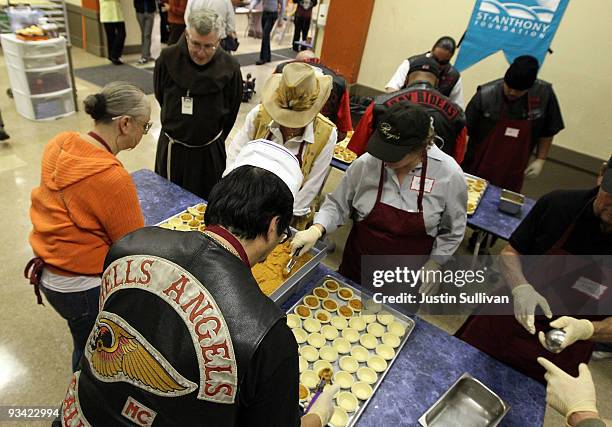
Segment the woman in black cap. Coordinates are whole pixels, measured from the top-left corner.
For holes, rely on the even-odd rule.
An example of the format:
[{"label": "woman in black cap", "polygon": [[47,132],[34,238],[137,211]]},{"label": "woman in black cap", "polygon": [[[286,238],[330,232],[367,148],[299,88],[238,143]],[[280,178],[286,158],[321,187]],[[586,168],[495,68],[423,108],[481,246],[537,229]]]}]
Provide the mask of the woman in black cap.
[{"label": "woman in black cap", "polygon": [[[418,268],[424,264],[427,270],[436,270],[452,256],[462,241],[466,225],[467,188],[463,172],[454,159],[440,150],[433,142],[434,132],[431,118],[421,106],[407,102],[399,102],[389,109],[381,119],[368,144],[367,152],[351,164],[336,190],[328,195],[314,219],[314,225],[304,231],[297,233],[292,242],[292,249],[300,254],[306,252],[325,233],[333,232],[351,217],[354,221],[345,248],[339,272],[357,283],[361,282],[361,255],[405,255],[420,256]],[[425,282],[419,291],[425,294],[436,294],[438,285],[433,282]]]},{"label": "woman in black cap", "polygon": [[[564,128],[564,124],[557,99],[550,83],[537,79],[539,65],[537,59],[528,55],[517,57],[508,69],[503,79],[499,79],[478,87],[477,92],[468,105],[466,111],[469,139],[467,156],[463,165],[466,171],[488,180],[493,184],[517,192],[521,191],[524,177],[534,178],[540,174],[555,135]],[[528,166],[529,159],[535,148],[537,159]]]}]

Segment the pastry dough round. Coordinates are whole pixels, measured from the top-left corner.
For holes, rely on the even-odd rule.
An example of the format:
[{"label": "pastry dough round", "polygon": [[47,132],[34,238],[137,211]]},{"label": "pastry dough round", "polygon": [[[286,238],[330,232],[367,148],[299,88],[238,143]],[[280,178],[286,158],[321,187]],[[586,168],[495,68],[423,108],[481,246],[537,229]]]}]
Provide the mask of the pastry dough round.
[{"label": "pastry dough round", "polygon": [[339,335],[339,331],[333,326],[329,325],[325,325],[321,328],[321,332],[326,339],[332,341],[338,337]]},{"label": "pastry dough round", "polygon": [[361,367],[357,372],[357,378],[361,381],[371,385],[372,384],[373,384],[377,381],[378,377],[377,373],[372,369],[368,367]]},{"label": "pastry dough round", "polygon": [[378,322],[384,325],[388,325],[395,321],[395,317],[391,314],[385,311],[381,311],[377,314],[377,318]]},{"label": "pastry dough round", "polygon": [[349,327],[359,332],[363,331],[366,327],[366,323],[364,319],[361,317],[352,317],[349,321]]},{"label": "pastry dough round", "polygon": [[330,322],[333,327],[337,328],[335,329],[341,330],[345,329],[348,325],[348,321],[345,318],[337,316],[333,316]]},{"label": "pastry dough round", "polygon": [[368,350],[362,346],[360,345],[354,345],[351,350],[350,354],[359,362],[366,362],[368,359],[370,355]]},{"label": "pastry dough round", "polygon": [[338,358],[338,354],[337,350],[330,346],[323,346],[319,351],[320,358],[326,361],[331,362],[335,362]]},{"label": "pastry dough round", "polygon": [[386,360],[392,360],[395,355],[395,350],[389,345],[383,344],[381,344],[377,346],[375,351],[377,355],[378,355]]},{"label": "pastry dough round", "polygon": [[308,337],[307,341],[309,345],[311,345],[316,348],[320,348],[324,346],[326,342],[326,340],[321,333],[311,333]]},{"label": "pastry dough round", "polygon": [[341,354],[345,354],[349,353],[351,348],[351,343],[350,345],[349,341],[344,338],[337,338],[333,341],[332,346],[337,352]]},{"label": "pastry dough round", "polygon": [[379,373],[383,372],[386,370],[387,366],[387,362],[382,357],[375,355],[369,358],[367,362],[367,366],[371,368],[375,371]]},{"label": "pastry dough round", "polygon": [[355,343],[356,342],[360,339],[358,331],[352,328],[347,328],[343,330],[342,331],[342,335],[345,339],[351,343]]},{"label": "pastry dough round", "polygon": [[334,382],[344,389],[348,389],[352,386],[354,382],[353,375],[347,372],[343,371],[338,371],[334,376]]},{"label": "pastry dough round", "polygon": [[351,356],[344,356],[340,358],[339,363],[340,368],[345,371],[351,373],[353,373],[357,371],[359,367],[359,364],[355,358]]},{"label": "pastry dough round", "polygon": [[312,389],[316,387],[318,385],[319,381],[318,375],[313,371],[311,370],[305,370],[300,376],[300,382],[306,386],[307,388]]},{"label": "pastry dough round", "polygon": [[303,325],[304,329],[308,332],[312,333],[320,331],[321,327],[321,323],[317,320],[312,318],[308,318],[304,320]]},{"label": "pastry dough round", "polygon": [[317,310],[314,314],[314,318],[320,322],[323,323],[329,323],[331,319],[331,315],[328,311],[321,309]]},{"label": "pastry dough round", "polygon": [[330,420],[330,425],[333,427],[345,427],[348,423],[348,416],[345,410],[341,408],[336,406],[334,409],[334,411]]},{"label": "pastry dough round", "polygon": [[393,322],[387,326],[388,331],[393,334],[399,337],[403,337],[404,336],[406,332],[406,328],[400,323],[397,321]]},{"label": "pastry dough round", "polygon": [[295,314],[289,314],[288,313],[286,322],[288,326],[292,329],[301,327],[301,319]]},{"label": "pastry dough round", "polygon": [[365,400],[369,399],[372,395],[373,391],[372,387],[368,384],[364,382],[359,381],[359,382],[354,383],[352,387],[351,386],[351,391],[357,398],[361,400]]},{"label": "pastry dough round", "polygon": [[376,348],[378,342],[377,338],[374,335],[367,333],[360,336],[359,340],[360,344],[367,349],[372,349]]},{"label": "pastry dough round", "polygon": [[293,328],[292,331],[296,340],[297,343],[300,344],[305,343],[308,337],[308,333],[301,328]]},{"label": "pastry dough round", "polygon": [[301,346],[299,350],[299,354],[303,356],[308,362],[313,362],[319,359],[319,354],[318,350],[314,347],[309,345],[303,345],[305,346]]},{"label": "pastry dough round", "polygon": [[394,334],[390,333],[387,333],[383,334],[382,339],[383,344],[389,345],[393,348],[397,348],[400,344],[400,338]]},{"label": "pastry dough round", "polygon": [[385,332],[385,327],[380,324],[376,322],[375,322],[368,325],[367,330],[368,333],[378,338],[382,337]]},{"label": "pastry dough round", "polygon": [[344,391],[339,393],[336,397],[336,401],[337,405],[348,412],[353,412],[357,409],[358,405],[358,401],[356,397],[352,393],[347,391]]}]

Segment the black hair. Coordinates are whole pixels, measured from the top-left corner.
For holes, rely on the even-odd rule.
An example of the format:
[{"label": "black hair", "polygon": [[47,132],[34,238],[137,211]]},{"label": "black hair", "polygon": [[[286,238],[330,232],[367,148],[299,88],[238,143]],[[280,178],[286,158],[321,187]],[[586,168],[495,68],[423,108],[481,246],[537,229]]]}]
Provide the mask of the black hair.
[{"label": "black hair", "polygon": [[96,121],[99,121],[103,119],[107,116],[106,107],[106,99],[104,95],[100,93],[96,94],[90,95],[83,101],[85,112],[88,114]]},{"label": "black hair", "polygon": [[447,50],[452,54],[450,55],[454,55],[456,48],[456,42],[452,37],[448,36],[443,36],[437,40],[432,49],[439,48],[446,50]]},{"label": "black hair", "polygon": [[211,191],[205,215],[205,224],[210,225],[219,225],[229,230],[239,238],[252,240],[258,236],[266,236],[271,222],[275,216],[280,216],[276,232],[280,236],[289,225],[293,214],[293,196],[288,186],[277,176],[269,171],[255,166],[245,165],[234,170],[216,184]]}]

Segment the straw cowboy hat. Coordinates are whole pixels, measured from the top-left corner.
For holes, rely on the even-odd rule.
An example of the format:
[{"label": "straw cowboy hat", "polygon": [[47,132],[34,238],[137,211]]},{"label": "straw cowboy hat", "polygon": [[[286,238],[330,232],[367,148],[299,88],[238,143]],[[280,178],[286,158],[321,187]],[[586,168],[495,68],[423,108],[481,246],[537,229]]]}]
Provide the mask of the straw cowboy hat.
[{"label": "straw cowboy hat", "polygon": [[285,65],[282,74],[274,74],[269,78],[264,86],[262,94],[262,104],[270,116],[280,125],[289,128],[301,128],[312,122],[323,107],[329,97],[332,86],[332,76],[317,75],[314,68],[304,63],[295,62]]}]

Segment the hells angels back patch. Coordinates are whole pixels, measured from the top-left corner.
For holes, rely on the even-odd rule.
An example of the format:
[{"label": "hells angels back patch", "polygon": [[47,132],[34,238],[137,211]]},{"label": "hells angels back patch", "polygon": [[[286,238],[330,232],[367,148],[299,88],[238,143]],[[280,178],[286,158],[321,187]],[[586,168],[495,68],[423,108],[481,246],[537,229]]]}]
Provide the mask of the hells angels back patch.
[{"label": "hells angels back patch", "polygon": [[100,298],[100,310],[104,310],[104,304],[110,295],[125,289],[140,289],[154,294],[174,309],[184,323],[191,336],[199,368],[199,384],[195,384],[179,374],[159,351],[125,320],[113,313],[101,311],[87,343],[85,355],[95,376],[101,381],[109,382],[124,381],[158,395],[168,397],[185,395],[197,389],[197,399],[226,404],[233,404],[236,398],[238,377],[235,353],[228,326],[215,300],[205,287],[191,274],[180,266],[168,260],[153,256],[135,255],[121,258],[110,264],[103,274]]}]

